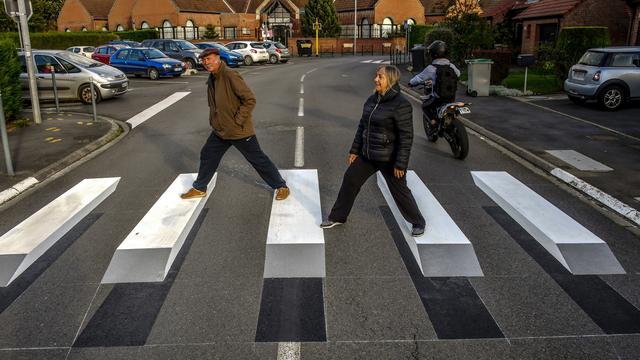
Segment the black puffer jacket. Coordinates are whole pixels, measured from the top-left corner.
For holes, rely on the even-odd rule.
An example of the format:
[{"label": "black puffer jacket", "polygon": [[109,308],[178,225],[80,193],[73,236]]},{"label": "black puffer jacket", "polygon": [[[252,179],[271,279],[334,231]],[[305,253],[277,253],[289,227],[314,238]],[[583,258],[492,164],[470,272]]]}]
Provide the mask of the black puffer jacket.
[{"label": "black puffer jacket", "polygon": [[382,96],[376,93],[369,97],[365,103],[362,116],[350,153],[359,155],[373,161],[388,162],[393,162],[395,167],[406,171],[408,165],[413,138],[413,128],[412,107],[408,100],[400,93],[400,87],[396,84]]}]

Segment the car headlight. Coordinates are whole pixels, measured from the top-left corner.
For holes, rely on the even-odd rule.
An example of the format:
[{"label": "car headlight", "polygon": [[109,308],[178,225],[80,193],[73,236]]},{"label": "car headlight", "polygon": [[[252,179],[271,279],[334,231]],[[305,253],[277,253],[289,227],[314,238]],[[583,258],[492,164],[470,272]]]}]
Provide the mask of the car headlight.
[{"label": "car headlight", "polygon": [[171,67],[171,65],[169,64],[164,64],[161,66],[165,69],[170,69]]},{"label": "car headlight", "polygon": [[103,74],[99,74],[99,72],[95,78],[98,82],[103,83],[116,80],[115,77],[110,76]]}]

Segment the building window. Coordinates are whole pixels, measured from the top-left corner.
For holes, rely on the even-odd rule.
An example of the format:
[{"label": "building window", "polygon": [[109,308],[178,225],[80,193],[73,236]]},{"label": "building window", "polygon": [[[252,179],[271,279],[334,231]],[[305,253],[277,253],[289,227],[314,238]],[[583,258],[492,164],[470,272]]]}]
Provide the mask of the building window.
[{"label": "building window", "polygon": [[81,30],[81,31],[85,32],[89,30],[87,28],[83,26]]},{"label": "building window", "polygon": [[116,28],[116,31],[119,32],[123,31],[126,29],[120,24],[118,24]]},{"label": "building window", "polygon": [[280,3],[279,1],[276,1],[272,9],[268,10],[268,24],[272,26],[277,25],[288,25],[291,21],[291,16],[290,12],[285,9]]},{"label": "building window", "polygon": [[171,22],[167,20],[165,20],[162,25],[162,30],[163,38],[168,39],[174,38],[173,37],[173,28]]},{"label": "building window", "polygon": [[415,20],[411,18],[410,18],[406,20],[407,25],[410,26],[415,26],[416,24]]},{"label": "building window", "polygon": [[393,24],[393,20],[388,17],[383,20],[381,32],[383,38],[388,38],[393,32],[394,25]]},{"label": "building window", "polygon": [[371,24],[369,22],[368,18],[363,18],[361,22],[361,25],[360,34],[362,38],[371,38],[372,30]]},{"label": "building window", "polygon": [[103,26],[101,30],[104,32],[107,32],[108,30],[109,29],[105,26]]},{"label": "building window", "polygon": [[249,28],[242,28],[242,34],[245,35],[251,35],[251,32]]},{"label": "building window", "polygon": [[188,19],[185,25],[185,37],[187,40],[191,40],[195,38],[195,25],[193,21]]},{"label": "building window", "polygon": [[234,39],[236,38],[235,31],[236,33],[236,28],[234,27],[225,27],[224,30],[224,38],[227,39]]},{"label": "building window", "polygon": [[141,25],[141,29],[149,29],[150,27],[148,22],[144,21],[142,21]]},{"label": "building window", "polygon": [[65,28],[64,32],[70,32],[72,31],[68,28]]}]

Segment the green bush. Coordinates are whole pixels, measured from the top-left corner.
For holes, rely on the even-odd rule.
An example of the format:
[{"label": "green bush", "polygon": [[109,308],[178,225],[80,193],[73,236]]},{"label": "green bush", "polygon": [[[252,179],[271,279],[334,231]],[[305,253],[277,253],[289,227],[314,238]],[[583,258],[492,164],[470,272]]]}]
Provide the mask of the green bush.
[{"label": "green bush", "polygon": [[609,32],[607,27],[566,27],[561,30],[552,55],[557,76],[561,79],[566,79],[570,67],[576,63],[588,48],[601,47],[605,47],[610,45],[610,39]]},{"label": "green bush", "polygon": [[413,48],[415,45],[423,43],[426,35],[433,27],[432,25],[413,25],[410,30],[409,37],[409,48]]},{"label": "green bush", "polygon": [[453,31],[454,37],[452,43],[450,43],[450,59],[457,64],[462,65],[466,59],[470,58],[472,52],[476,50],[487,49],[494,49],[494,31],[486,20],[475,13],[466,13],[456,17],[451,17],[446,20],[446,25]]},{"label": "green bush", "polygon": [[432,42],[437,40],[441,40],[447,43],[448,45],[453,43],[454,35],[453,31],[447,27],[441,26],[434,26],[433,28],[426,32],[425,39],[425,47],[428,47]]},{"label": "green bush", "polygon": [[[81,45],[84,46],[98,46],[119,38],[115,34],[108,32],[45,32],[43,33],[30,33],[31,44],[33,49],[57,49],[62,50],[69,47]],[[11,39],[18,48],[19,46],[19,42],[18,33],[0,33],[0,39]]]},{"label": "green bush", "polygon": [[494,62],[491,68],[491,78],[490,83],[496,85],[502,84],[500,83],[509,76],[509,72],[511,67],[512,53],[511,51],[501,50],[474,50],[471,55],[472,58],[481,58],[490,59]]},{"label": "green bush", "polygon": [[129,31],[116,32],[115,34],[122,40],[127,40],[141,42],[147,39],[157,39],[159,36],[159,32],[155,29],[145,29],[141,30]]},{"label": "green bush", "polygon": [[19,76],[21,72],[21,66],[18,57],[15,44],[12,40],[2,39],[0,42],[0,64],[2,64],[2,70],[0,73],[0,89],[2,93],[2,98],[5,116],[7,120],[13,120],[17,118],[22,108],[22,86]]},{"label": "green bush", "polygon": [[204,39],[218,39],[220,35],[212,24],[207,24],[206,26],[206,30],[204,34]]}]

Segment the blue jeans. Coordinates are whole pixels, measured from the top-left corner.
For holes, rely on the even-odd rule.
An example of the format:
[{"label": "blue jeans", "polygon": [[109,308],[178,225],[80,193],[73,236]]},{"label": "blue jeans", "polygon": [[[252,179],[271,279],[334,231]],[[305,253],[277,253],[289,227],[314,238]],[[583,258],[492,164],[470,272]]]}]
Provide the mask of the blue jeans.
[{"label": "blue jeans", "polygon": [[201,150],[199,171],[197,178],[193,184],[193,188],[202,191],[206,191],[208,185],[216,171],[223,156],[231,145],[241,152],[243,156],[247,159],[265,182],[274,189],[286,187],[286,182],[281,176],[275,165],[261,149],[255,135],[246,138],[235,140],[226,140],[219,137],[213,131]]}]

